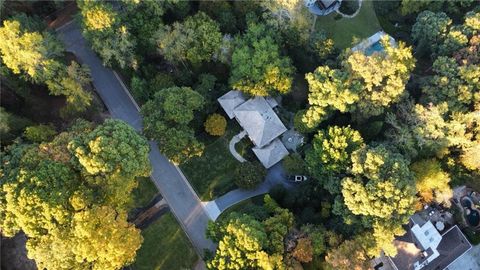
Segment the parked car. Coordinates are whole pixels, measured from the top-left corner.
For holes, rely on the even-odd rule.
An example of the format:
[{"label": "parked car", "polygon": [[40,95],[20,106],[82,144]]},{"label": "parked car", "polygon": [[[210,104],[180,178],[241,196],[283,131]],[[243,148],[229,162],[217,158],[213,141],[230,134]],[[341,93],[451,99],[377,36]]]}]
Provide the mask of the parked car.
[{"label": "parked car", "polygon": [[300,183],[308,180],[307,176],[301,175],[291,175],[287,178],[288,180],[288,181],[296,183]]}]

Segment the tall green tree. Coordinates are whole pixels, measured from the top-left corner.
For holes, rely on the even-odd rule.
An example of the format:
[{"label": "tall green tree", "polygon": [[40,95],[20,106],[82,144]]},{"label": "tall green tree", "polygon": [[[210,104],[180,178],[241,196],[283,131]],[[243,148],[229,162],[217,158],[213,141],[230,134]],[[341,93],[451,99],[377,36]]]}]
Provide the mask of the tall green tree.
[{"label": "tall green tree", "polygon": [[235,49],[232,56],[232,68],[229,80],[231,87],[253,96],[264,96],[278,94],[287,94],[291,89],[294,69],[289,58],[281,54],[280,48],[271,31],[268,31],[265,25],[250,23],[247,31],[242,37],[238,37],[235,42]]},{"label": "tall green tree", "polygon": [[172,26],[168,25],[159,30],[156,36],[159,52],[169,61],[173,63],[182,63],[189,62],[195,64],[205,61],[209,61],[219,49],[222,41],[222,35],[218,23],[213,20],[203,12],[199,12],[193,16],[186,18],[183,23],[175,22]]},{"label": "tall green tree", "polygon": [[310,173],[321,182],[326,189],[333,194],[340,194],[340,183],[341,179],[350,169],[352,164],[351,157],[352,153],[360,148],[364,145],[363,140],[359,132],[349,127],[330,126],[327,130],[320,130],[315,136],[312,142],[312,148],[306,154],[305,159]]},{"label": "tall green tree", "polygon": [[439,45],[443,43],[448,33],[452,21],[445,12],[440,12],[436,13],[428,10],[422,12],[418,15],[415,23],[412,28],[412,38],[417,44],[421,51],[436,54],[439,50]]},{"label": "tall green tree", "polygon": [[37,30],[28,28],[29,25],[24,25],[26,16],[22,15],[3,21],[3,25],[0,29],[0,50],[3,63],[12,70],[14,74],[20,74],[35,82],[40,83],[44,82],[51,78],[49,74],[52,69],[57,69],[60,64],[56,58],[62,55],[63,48],[60,42],[48,31],[41,32]]},{"label": "tall green tree", "polygon": [[413,213],[413,206],[415,202],[415,191],[413,176],[408,166],[408,162],[402,155],[393,152],[382,145],[374,147],[365,147],[356,151],[352,155],[352,173],[355,177],[347,177],[342,180],[342,192],[345,204],[353,214],[368,216],[384,219],[388,219],[396,216],[400,216],[406,219]]},{"label": "tall green tree", "polygon": [[52,95],[64,95],[67,99],[67,104],[69,108],[74,108],[78,112],[82,112],[90,105],[92,98],[91,94],[84,90],[90,82],[90,78],[88,70],[84,67],[80,67],[76,62],[67,67],[62,61],[61,57],[64,51],[61,44],[51,32],[41,30],[41,23],[24,15],[18,15],[3,22],[3,26],[0,29],[0,53],[2,58],[2,62],[15,74],[19,74],[25,78],[36,83],[45,83]]},{"label": "tall green tree", "polygon": [[444,103],[435,106],[431,105],[427,106],[416,104],[410,99],[396,105],[396,113],[387,113],[386,122],[392,127],[386,133],[386,135],[406,157],[413,159],[419,157],[441,156],[445,154],[450,143],[448,137],[448,122],[444,120],[449,107]]},{"label": "tall green tree", "polygon": [[138,53],[152,52],[155,51],[156,43],[152,38],[159,27],[162,27],[163,23],[162,19],[166,8],[166,1],[138,1],[122,0],[122,7],[124,8],[122,11],[121,18],[133,37],[136,41],[136,48]]},{"label": "tall green tree", "polygon": [[440,163],[435,159],[429,159],[416,162],[411,165],[411,170],[415,173],[416,188],[423,201],[427,203],[434,201],[438,203],[444,203],[449,204],[449,201],[453,194],[453,192],[449,185],[450,178],[449,174],[442,170]]},{"label": "tall green tree", "polygon": [[279,207],[277,203],[267,195],[264,198],[265,208],[268,217],[264,220],[258,220],[247,214],[232,213],[225,219],[221,219],[215,223],[210,223],[207,230],[207,236],[214,241],[219,243],[214,258],[207,262],[208,269],[230,269],[234,270],[247,269],[282,269],[287,266],[286,258],[287,256],[284,243],[289,232],[294,226],[294,215],[286,209]]},{"label": "tall green tree", "polygon": [[425,84],[422,89],[426,102],[431,102],[435,104],[438,104],[442,102],[447,102],[450,110],[455,111],[465,111],[469,109],[477,99],[478,89],[480,89],[480,82],[478,79],[480,76],[480,65],[459,65],[454,58],[440,57],[435,60],[432,69],[435,75],[427,79]]},{"label": "tall green tree", "polygon": [[393,47],[387,39],[383,39],[382,43],[385,48],[384,52],[372,54],[368,56],[359,51],[352,53],[342,61],[342,69],[332,69],[327,66],[320,66],[312,73],[305,75],[309,85],[309,107],[301,120],[310,128],[314,127],[327,118],[332,110],[338,110],[342,112],[351,112],[357,121],[364,121],[370,117],[382,114],[385,108],[399,101],[404,94],[406,85],[415,62],[410,49],[401,42],[397,47]]},{"label": "tall green tree", "polygon": [[[260,2],[260,5],[267,11],[264,16],[268,24],[272,26],[286,36],[300,37],[295,41],[304,45],[307,43],[310,36],[310,29],[313,22],[313,15],[306,9],[302,0],[277,0],[279,1],[270,0]],[[298,35],[291,35],[296,31]]]},{"label": "tall green tree", "polygon": [[216,228],[219,239],[219,243],[214,257],[211,261],[207,262],[207,268],[212,269],[224,270],[247,269],[273,269],[275,264],[274,258],[265,251],[268,245],[268,238],[264,226],[258,221],[247,215],[239,215],[234,213],[230,215],[228,223],[222,226]]},{"label": "tall green tree", "polygon": [[172,161],[179,164],[194,156],[198,156],[202,154],[204,145],[195,138],[194,130],[189,124],[194,118],[194,114],[202,108],[204,103],[204,98],[198,93],[188,87],[170,87],[156,93],[154,99],[149,101],[142,107],[141,112],[144,118],[144,132],[147,137],[158,142],[160,151],[168,157]]},{"label": "tall green tree", "polygon": [[110,3],[104,1],[80,0],[76,2],[80,10],[82,21],[83,34],[87,40],[91,43],[92,49],[100,55],[105,65],[111,65],[116,64],[123,68],[128,66],[136,69],[137,65],[134,53],[135,45],[135,41],[131,36],[129,30],[121,19],[121,16],[115,11]]}]

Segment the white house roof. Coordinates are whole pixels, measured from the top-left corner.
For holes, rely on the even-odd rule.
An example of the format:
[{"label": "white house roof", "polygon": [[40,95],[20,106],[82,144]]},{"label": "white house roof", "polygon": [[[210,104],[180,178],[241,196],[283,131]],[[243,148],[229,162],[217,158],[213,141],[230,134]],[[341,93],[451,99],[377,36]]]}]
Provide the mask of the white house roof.
[{"label": "white house roof", "polygon": [[287,130],[277,115],[263,97],[255,97],[245,102],[234,109],[234,114],[238,122],[245,130],[256,147],[260,148],[268,144]]},{"label": "white house roof", "polygon": [[425,250],[429,248],[436,250],[439,244],[442,239],[442,237],[439,233],[434,226],[431,221],[426,222],[423,226],[418,226],[420,225],[416,224],[411,228],[411,230],[418,241],[423,248]]},{"label": "white house roof", "polygon": [[227,114],[230,119],[233,119],[235,115],[234,114],[234,109],[238,106],[246,101],[245,97],[240,91],[232,90],[230,91],[219,98],[217,100]]},{"label": "white house roof", "polygon": [[261,148],[256,147],[252,148],[252,150],[257,157],[263,165],[263,166],[267,168],[267,169],[274,165],[280,161],[286,156],[290,153],[288,151],[280,140],[281,139],[275,139],[269,144],[268,145]]}]

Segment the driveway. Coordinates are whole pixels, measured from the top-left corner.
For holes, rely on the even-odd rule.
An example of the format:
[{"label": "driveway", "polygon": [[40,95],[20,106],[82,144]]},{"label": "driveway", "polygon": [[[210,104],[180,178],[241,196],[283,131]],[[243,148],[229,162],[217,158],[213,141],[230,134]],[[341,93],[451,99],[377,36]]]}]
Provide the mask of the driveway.
[{"label": "driveway", "polygon": [[[219,211],[218,215],[225,210],[230,207],[244,200],[263,194],[267,193],[273,187],[279,184],[283,185],[286,189],[294,188],[296,184],[292,184],[285,181],[286,175],[280,162],[273,166],[269,169],[265,178],[265,181],[253,190],[238,189],[231,191],[216,199],[214,201]],[[211,219],[216,219],[217,216],[213,215]]]},{"label": "driveway", "polygon": [[[203,255],[203,249],[209,249],[213,251],[215,247],[213,243],[205,237],[205,230],[209,219],[198,197],[191,187],[187,180],[179,169],[168,161],[158,150],[156,142],[150,142],[151,150],[150,155],[150,159],[153,170],[151,178],[161,193],[196,249],[199,255]],[[64,43],[67,51],[73,52],[81,62],[89,67],[91,72],[93,85],[107,107],[113,117],[125,121],[140,132],[142,128],[142,120],[136,105],[121,82],[116,76],[113,71],[103,66],[102,62],[90,48],[86,41],[81,34],[79,27],[76,22],[72,21],[57,30],[60,38]]]}]

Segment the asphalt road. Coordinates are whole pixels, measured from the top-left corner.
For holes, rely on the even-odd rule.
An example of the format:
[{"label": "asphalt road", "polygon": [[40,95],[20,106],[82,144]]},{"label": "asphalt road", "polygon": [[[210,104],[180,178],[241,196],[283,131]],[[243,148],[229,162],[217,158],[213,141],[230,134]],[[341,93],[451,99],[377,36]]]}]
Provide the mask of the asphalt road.
[{"label": "asphalt road", "polygon": [[[158,150],[156,142],[150,142],[151,150],[150,155],[150,159],[153,170],[151,177],[157,187],[167,202],[171,210],[177,218],[196,249],[199,255],[202,255],[204,249],[209,249],[213,251],[215,247],[213,243],[205,237],[205,230],[209,219],[201,202],[179,169],[168,161]],[[74,53],[81,62],[90,68],[93,84],[96,90],[111,113],[112,117],[123,120],[139,131],[142,129],[142,120],[135,103],[130,98],[119,79],[115,75],[113,71],[103,66],[102,62],[91,49],[89,45],[83,37],[77,23],[73,22],[65,25],[57,30],[60,38],[64,43],[67,51]]]}]

